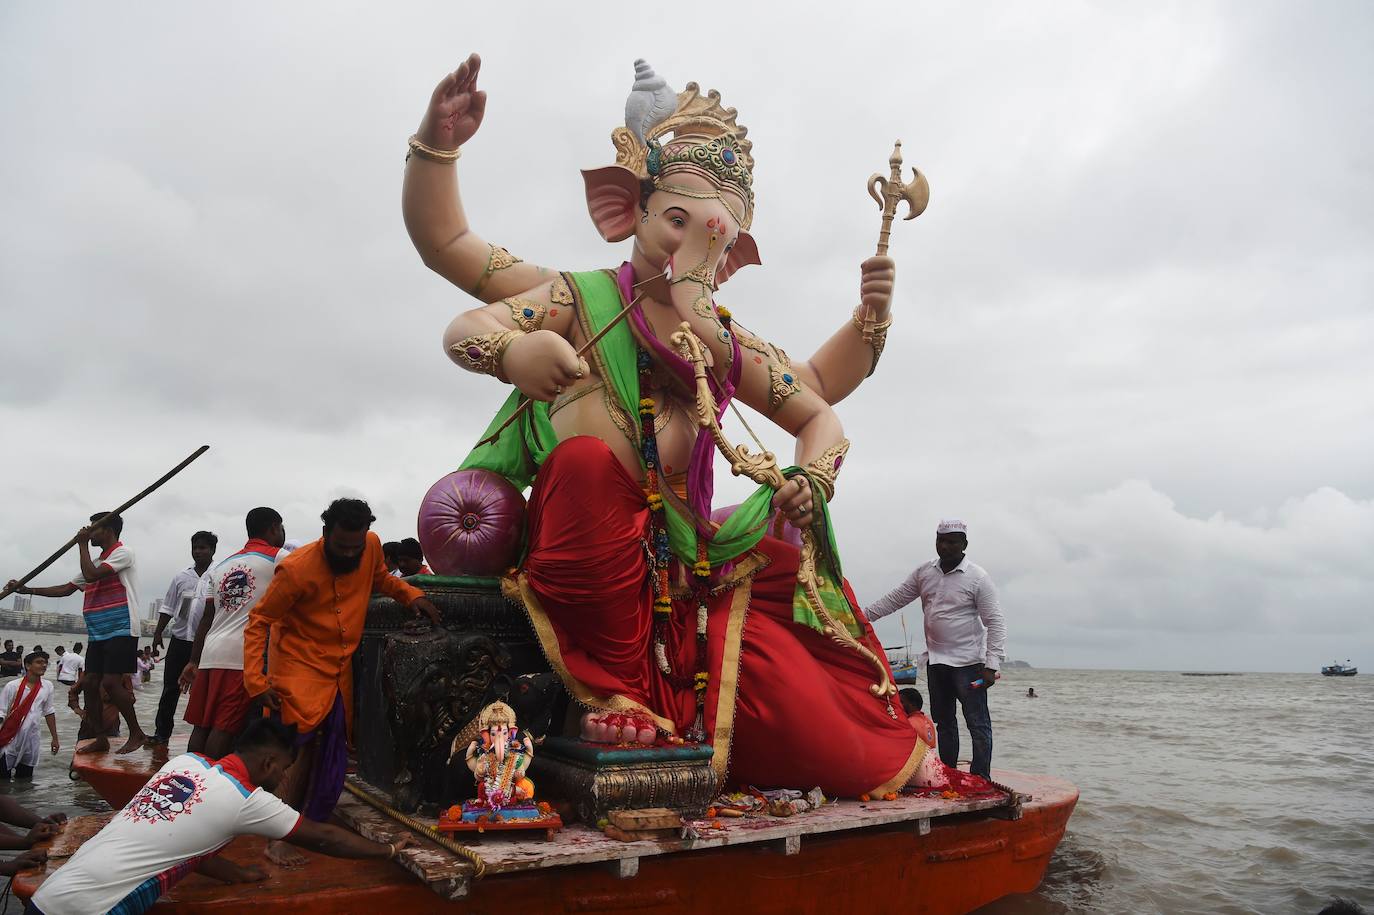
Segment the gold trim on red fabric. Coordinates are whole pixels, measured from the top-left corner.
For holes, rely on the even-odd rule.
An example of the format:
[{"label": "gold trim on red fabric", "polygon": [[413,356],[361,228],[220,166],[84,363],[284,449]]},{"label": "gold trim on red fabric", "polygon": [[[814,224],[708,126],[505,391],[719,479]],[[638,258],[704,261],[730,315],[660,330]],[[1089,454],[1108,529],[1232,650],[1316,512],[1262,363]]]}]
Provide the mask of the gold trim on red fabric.
[{"label": "gold trim on red fabric", "polygon": [[728,615],[720,670],[712,740],[713,752],[711,766],[723,785],[727,774],[732,743],[738,689],[743,630],[752,590],[752,579],[745,579],[735,589]]},{"label": "gold trim on red fabric", "polygon": [[639,703],[619,694],[602,695],[596,692],[571,674],[564,661],[554,628],[525,575],[521,573],[511,589],[506,586],[507,578],[503,583],[503,592],[512,597],[517,596],[523,604],[547,660],[577,702],[591,709],[647,716],[670,734],[676,734],[676,723],[654,713]]},{"label": "gold trim on red fabric", "polygon": [[870,796],[877,797],[902,790],[910,780],[929,749],[925,743],[916,737],[913,729],[913,734],[915,745],[907,761],[899,771],[890,779],[869,792]]}]

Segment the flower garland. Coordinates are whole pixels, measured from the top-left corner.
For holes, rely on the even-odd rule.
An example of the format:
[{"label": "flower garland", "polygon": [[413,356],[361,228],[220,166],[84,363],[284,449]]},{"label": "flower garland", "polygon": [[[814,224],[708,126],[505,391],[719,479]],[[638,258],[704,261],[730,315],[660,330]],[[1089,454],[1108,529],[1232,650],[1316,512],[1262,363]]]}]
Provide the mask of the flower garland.
[{"label": "flower garland", "polygon": [[696,624],[697,672],[691,680],[676,676],[668,659],[667,646],[672,608],[670,569],[672,561],[659,473],[660,462],[654,428],[657,403],[651,395],[653,359],[645,349],[639,348],[637,354],[641,397],[639,403],[642,456],[646,470],[646,502],[650,510],[649,532],[646,545],[653,593],[654,639],[655,660],[661,673],[678,689],[690,684],[695,692],[696,715],[692,726],[684,736],[688,741],[701,742],[705,740],[704,715],[705,698],[709,680],[707,668],[707,627],[710,566],[705,538],[698,532],[696,539],[696,560],[693,565],[693,594],[697,604]]},{"label": "flower garland", "polygon": [[499,810],[511,799],[514,771],[518,758],[518,752],[507,752],[502,770],[498,771],[494,752],[488,754],[486,762],[487,775],[484,781],[484,793],[488,806],[495,810]]}]

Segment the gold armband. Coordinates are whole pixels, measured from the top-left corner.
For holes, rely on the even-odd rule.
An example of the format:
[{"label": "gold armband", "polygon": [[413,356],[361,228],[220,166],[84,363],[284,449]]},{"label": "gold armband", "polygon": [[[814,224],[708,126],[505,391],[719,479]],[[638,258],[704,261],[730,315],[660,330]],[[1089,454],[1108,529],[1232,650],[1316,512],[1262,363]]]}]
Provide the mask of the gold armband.
[{"label": "gold armband", "polygon": [[804,469],[821,492],[827,504],[832,501],[835,490],[835,485],[838,473],[850,446],[849,439],[844,439],[821,454],[821,456],[805,465]]},{"label": "gold armband", "polygon": [[574,305],[574,298],[571,289],[564,275],[559,274],[554,280],[550,288],[550,299],[553,304],[558,305]]},{"label": "gold armband", "polygon": [[872,346],[873,352],[871,367],[866,377],[871,376],[876,370],[877,364],[885,346],[887,333],[892,323],[891,317],[880,323],[873,323],[864,316],[865,309],[861,305],[856,307],[852,317],[855,328],[859,331],[864,342]]},{"label": "gold armband", "polygon": [[547,309],[544,305],[528,300],[514,297],[504,300],[510,309],[512,319],[519,329],[527,333],[541,329],[547,313]]},{"label": "gold armband", "polygon": [[406,157],[407,162],[411,155],[439,164],[453,164],[461,157],[461,149],[443,150],[431,147],[420,141],[417,135],[411,135],[408,139],[409,150]]},{"label": "gold armband", "polygon": [[471,294],[475,297],[480,297],[480,293],[484,290],[491,277],[495,273],[522,262],[522,259],[510,254],[508,250],[502,247],[494,245],[489,245],[489,255],[487,263]]},{"label": "gold armband", "polygon": [[770,412],[776,411],[790,398],[802,390],[802,386],[800,380],[792,370],[785,354],[779,352],[783,361],[769,363],[770,380],[769,405]]},{"label": "gold armband", "polygon": [[450,355],[455,361],[472,371],[491,375],[506,380],[501,371],[501,361],[508,346],[516,339],[525,335],[521,330],[507,330],[466,337],[449,347]]}]

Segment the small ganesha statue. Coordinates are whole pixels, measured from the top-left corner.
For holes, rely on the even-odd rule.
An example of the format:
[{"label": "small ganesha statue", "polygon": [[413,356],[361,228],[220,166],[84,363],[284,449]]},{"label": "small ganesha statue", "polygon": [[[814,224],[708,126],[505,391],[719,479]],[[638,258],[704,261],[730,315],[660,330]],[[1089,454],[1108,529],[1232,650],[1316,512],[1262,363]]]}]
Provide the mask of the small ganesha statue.
[{"label": "small ganesha statue", "polygon": [[513,806],[528,805],[534,800],[534,784],[525,774],[533,761],[533,743],[528,733],[517,729],[515,711],[504,702],[496,701],[485,707],[478,717],[480,732],[468,745],[464,757],[467,766],[476,779],[477,795],[475,806],[497,811]]}]

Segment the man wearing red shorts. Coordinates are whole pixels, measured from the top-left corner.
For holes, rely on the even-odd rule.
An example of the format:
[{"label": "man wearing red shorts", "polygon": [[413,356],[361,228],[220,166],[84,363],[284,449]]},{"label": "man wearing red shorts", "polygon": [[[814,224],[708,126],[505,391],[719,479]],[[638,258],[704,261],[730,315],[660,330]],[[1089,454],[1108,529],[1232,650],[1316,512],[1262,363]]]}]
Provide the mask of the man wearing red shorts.
[{"label": "man wearing red shorts", "polygon": [[244,725],[251,698],[244,688],[244,631],[252,608],[267,590],[276,569],[285,537],[281,515],[271,508],[259,507],[249,512],[246,518],[248,540],[243,549],[210,569],[205,605],[189,661],[180,678],[182,690],[190,689],[191,695],[184,719],[194,726],[187,751],[205,754],[215,760],[227,754]]}]

